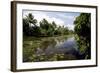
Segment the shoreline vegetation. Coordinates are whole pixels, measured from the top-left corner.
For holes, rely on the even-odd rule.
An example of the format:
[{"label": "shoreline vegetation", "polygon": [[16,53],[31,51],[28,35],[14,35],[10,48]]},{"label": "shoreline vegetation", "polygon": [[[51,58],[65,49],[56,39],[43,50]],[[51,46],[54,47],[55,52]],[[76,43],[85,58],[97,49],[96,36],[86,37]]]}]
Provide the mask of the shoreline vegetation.
[{"label": "shoreline vegetation", "polygon": [[55,36],[60,35],[67,35],[71,33],[73,33],[73,31],[68,29],[68,27],[62,26],[57,26],[57,25],[53,20],[51,23],[46,20],[45,18],[43,19],[39,22],[38,23],[37,19],[35,19],[33,15],[30,13],[29,12],[28,17],[27,15],[24,19],[23,17],[23,35],[32,36],[40,37],[38,36],[42,37],[45,36],[49,37],[47,36],[53,36],[57,35]]},{"label": "shoreline vegetation", "polygon": [[[62,26],[57,26],[57,25],[54,21],[50,23],[51,22],[48,22],[45,18],[39,22],[38,23],[38,19],[34,19],[36,18],[31,14],[33,13],[29,13],[26,17],[23,18],[23,62],[32,62],[49,61],[53,61],[70,60],[74,60],[87,59],[91,59],[91,27],[90,29],[91,25],[91,14],[89,13],[79,13],[81,14],[77,17],[76,18],[74,22],[73,22],[75,25],[74,30],[69,30],[68,27]],[[55,46],[56,45],[58,44],[56,43],[64,43],[64,41],[67,41],[69,36],[70,37],[72,36],[76,38],[72,40],[74,41],[74,40],[78,43],[76,43],[78,47],[77,46],[78,51],[80,52],[78,52],[75,50],[75,52],[73,52],[65,54],[61,52],[56,52],[51,51],[53,48],[56,49]],[[52,52],[45,52],[47,48],[48,51],[48,49]],[[57,51],[62,51],[59,49],[57,49]],[[69,43],[72,44],[73,44],[73,42]],[[74,50],[75,49],[77,48],[74,48]],[[47,53],[49,54],[46,54]]]}]

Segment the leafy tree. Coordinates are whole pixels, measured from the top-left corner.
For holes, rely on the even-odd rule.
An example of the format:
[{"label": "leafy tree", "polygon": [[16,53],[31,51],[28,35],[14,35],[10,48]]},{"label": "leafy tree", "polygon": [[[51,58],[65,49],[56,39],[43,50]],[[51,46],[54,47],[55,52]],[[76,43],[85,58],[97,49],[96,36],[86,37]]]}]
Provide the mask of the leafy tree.
[{"label": "leafy tree", "polygon": [[49,26],[49,22],[45,19],[44,18],[41,22],[40,20],[40,27],[43,29],[48,30]]},{"label": "leafy tree", "polygon": [[33,18],[35,17],[30,13],[29,13],[27,17],[26,15],[27,21],[28,19],[29,24],[34,24],[32,25],[36,26],[37,20]]},{"label": "leafy tree", "polygon": [[55,32],[54,34],[57,35],[68,35],[70,31],[69,31],[68,27],[60,26],[58,27],[56,27]]},{"label": "leafy tree", "polygon": [[47,35],[47,31],[49,27],[49,24],[47,20],[45,19],[44,19],[40,21],[40,27],[42,31],[42,33],[41,31],[42,35],[46,36]]},{"label": "leafy tree", "polygon": [[54,29],[58,28],[57,27],[57,25],[53,20],[52,24]]},{"label": "leafy tree", "polygon": [[90,50],[91,43],[90,45],[91,40],[90,42],[91,38],[91,14],[89,13],[81,13],[80,16],[78,16],[74,22],[75,26],[75,31],[77,35],[77,39],[79,46],[81,52],[85,54],[85,57],[90,58],[91,56],[91,52],[90,54],[91,48]]},{"label": "leafy tree", "polygon": [[35,26],[36,27],[37,20],[33,18],[35,17],[30,13],[24,18],[23,19],[23,29],[24,35],[34,35],[33,32],[34,34],[34,30],[32,26],[31,25]]},{"label": "leafy tree", "polygon": [[56,23],[54,21],[51,23],[50,23],[45,19],[44,19],[40,21],[40,26],[42,33],[41,31],[42,35],[49,36],[53,36],[54,34],[54,33],[56,27]]},{"label": "leafy tree", "polygon": [[64,34],[67,34],[65,35],[69,34],[70,31],[69,31],[68,27],[65,27],[64,30]]}]

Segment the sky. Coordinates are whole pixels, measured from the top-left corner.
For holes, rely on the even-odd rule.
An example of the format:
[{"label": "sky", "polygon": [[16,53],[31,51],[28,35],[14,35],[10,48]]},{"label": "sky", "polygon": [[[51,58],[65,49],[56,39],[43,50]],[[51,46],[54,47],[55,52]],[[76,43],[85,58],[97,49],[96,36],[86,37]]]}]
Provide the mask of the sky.
[{"label": "sky", "polygon": [[41,11],[27,10],[23,10],[23,18],[26,17],[29,13],[33,13],[31,14],[33,15],[36,20],[37,18],[38,24],[39,26],[39,23],[44,17],[47,21],[48,19],[48,22],[52,23],[50,22],[55,21],[55,23],[59,26],[69,27],[67,28],[70,30],[74,30],[74,26],[75,26],[73,23],[76,17],[80,15],[80,13],[78,12],[62,12],[48,11]]}]

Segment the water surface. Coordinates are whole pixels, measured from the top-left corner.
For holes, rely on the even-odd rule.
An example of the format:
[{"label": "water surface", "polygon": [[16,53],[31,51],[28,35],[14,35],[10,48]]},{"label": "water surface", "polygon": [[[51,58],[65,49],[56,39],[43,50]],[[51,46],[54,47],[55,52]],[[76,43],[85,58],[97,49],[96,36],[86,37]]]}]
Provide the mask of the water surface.
[{"label": "water surface", "polygon": [[48,37],[40,37],[42,38],[38,37],[24,37],[23,46],[23,62],[33,62],[48,61],[54,61],[69,60],[74,60],[81,59],[80,57],[81,55],[78,49],[78,46],[76,41],[74,35],[66,35],[68,36],[64,36]]}]

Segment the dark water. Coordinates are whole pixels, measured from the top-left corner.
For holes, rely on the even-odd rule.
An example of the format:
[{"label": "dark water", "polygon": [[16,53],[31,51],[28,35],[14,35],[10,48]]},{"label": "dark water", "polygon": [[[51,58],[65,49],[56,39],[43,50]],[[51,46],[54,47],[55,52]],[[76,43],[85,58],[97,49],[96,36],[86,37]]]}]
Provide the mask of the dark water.
[{"label": "dark water", "polygon": [[30,38],[25,39],[27,38],[25,38],[23,46],[24,47],[23,52],[24,50],[23,55],[23,61],[26,62],[33,62],[48,61],[53,61],[68,60],[76,60],[81,59],[81,55],[78,49],[78,46],[74,36],[71,35],[70,37],[70,35],[68,36],[52,37],[36,38],[32,38],[32,36],[30,40]]}]

